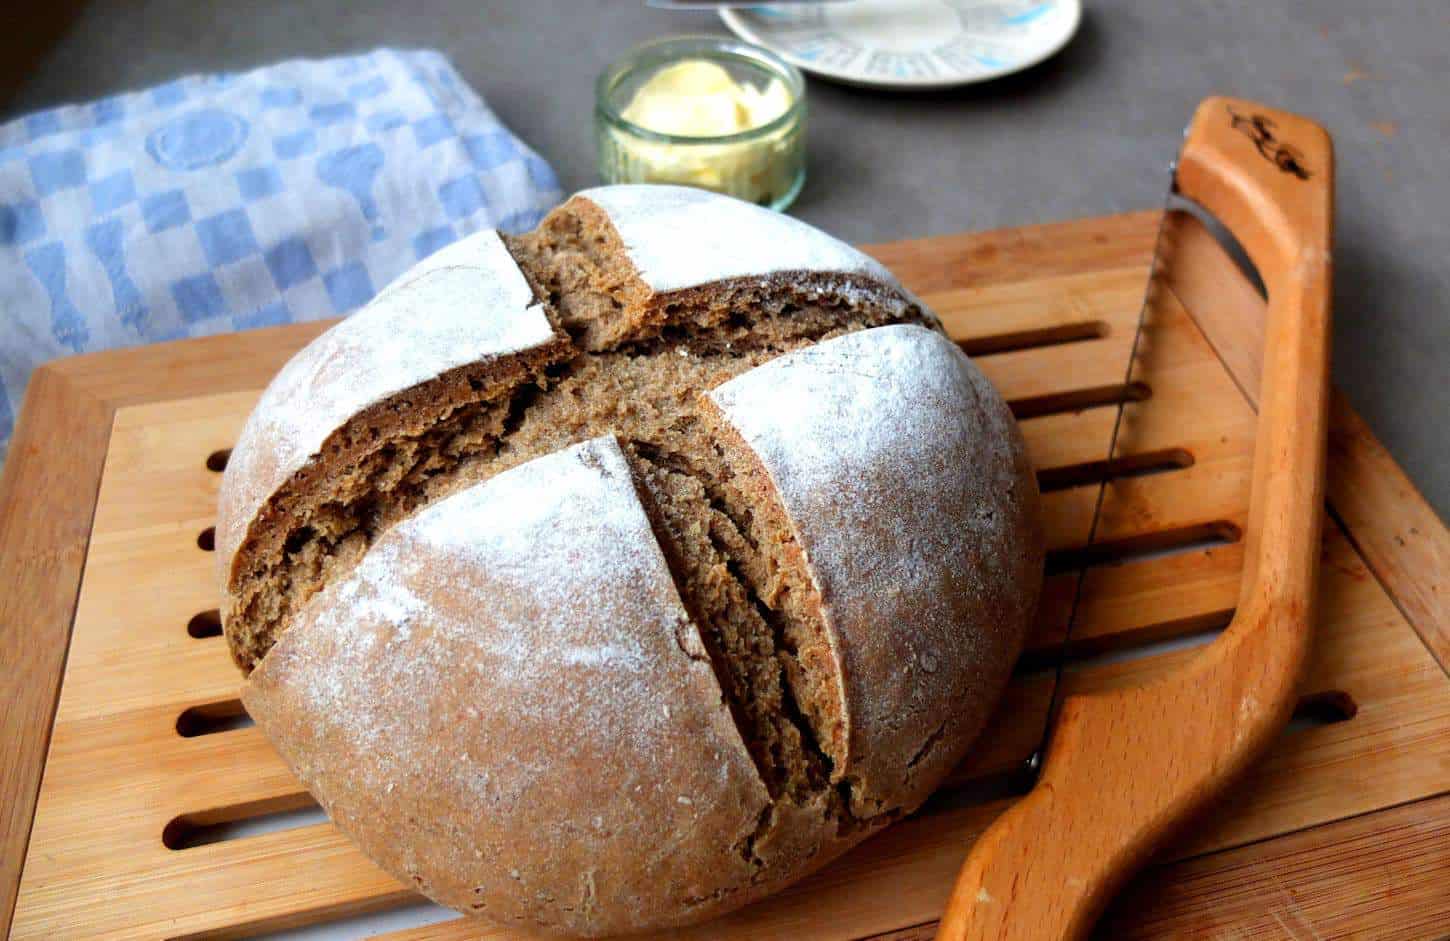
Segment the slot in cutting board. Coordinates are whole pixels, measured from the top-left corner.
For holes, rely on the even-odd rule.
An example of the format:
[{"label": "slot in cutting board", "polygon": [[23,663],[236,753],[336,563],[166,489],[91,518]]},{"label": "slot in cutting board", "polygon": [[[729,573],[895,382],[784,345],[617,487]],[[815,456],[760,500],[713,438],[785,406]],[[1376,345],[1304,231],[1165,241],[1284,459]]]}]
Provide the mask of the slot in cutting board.
[{"label": "slot in cutting board", "polygon": [[[79,534],[85,570],[62,551],[46,558],[45,585],[72,596],[26,612],[38,661],[27,674],[46,710],[46,640],[71,638],[12,927],[14,938],[239,938],[399,906],[415,898],[354,850],[330,825],[296,813],[312,803],[235,702],[239,678],[218,635],[209,535],[221,462],[259,391],[284,359],[323,328],[314,324],[62,361],[38,372],[1,493],[0,570],[26,576],[24,547]],[[1134,681],[1166,667],[1229,620],[1237,596],[1256,416],[1253,330],[1263,304],[1196,223],[1176,221],[1169,290],[1154,293],[1136,384],[1122,386],[1158,216],[1147,213],[996,233],[882,245],[875,252],[923,297],[1014,406],[1043,483],[1053,565],[1037,630],[995,722],[964,765],[923,810],[782,895],[673,938],[926,939],[971,839],[1010,801],[1041,730],[1078,567],[1088,565],[1066,681],[1077,689]],[[1300,720],[1228,801],[1182,838],[1109,914],[1105,937],[1278,936],[1285,924],[1324,936],[1441,937],[1450,913],[1442,877],[1450,863],[1450,723],[1444,607],[1445,529],[1416,496],[1374,497],[1409,485],[1339,402],[1324,552],[1323,616]],[[389,934],[387,938],[508,938],[480,923],[451,921]],[[1117,401],[1130,400],[1118,451],[1129,459],[1102,465]],[[1094,552],[1083,554],[1097,483],[1111,479]],[[252,834],[233,824],[271,817],[299,825]],[[13,804],[28,813],[22,747]],[[68,487],[95,506],[61,503]]]}]

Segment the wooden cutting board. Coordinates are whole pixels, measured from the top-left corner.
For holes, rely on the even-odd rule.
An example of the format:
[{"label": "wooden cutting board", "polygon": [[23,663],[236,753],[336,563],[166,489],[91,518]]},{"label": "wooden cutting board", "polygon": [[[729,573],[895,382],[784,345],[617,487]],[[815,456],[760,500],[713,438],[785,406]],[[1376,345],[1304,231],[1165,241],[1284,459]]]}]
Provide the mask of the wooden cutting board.
[{"label": "wooden cutting board", "polygon": [[[237,674],[218,635],[210,526],[224,456],[261,388],[286,359],[326,325],[310,324],[62,360],[36,371],[0,489],[0,843],[0,917],[18,938],[243,938],[287,927],[337,921],[355,936],[372,932],[367,914],[415,900],[307,809],[313,804],[239,708]],[[1053,559],[1039,625],[997,718],[968,761],[921,811],[782,895],[673,938],[928,939],[971,839],[1019,793],[1046,714],[1077,568],[1087,566],[1065,682],[1077,690],[1136,681],[1178,661],[1230,620],[1238,588],[1254,431],[1262,300],[1196,222],[1174,220],[1167,286],[1150,304],[1138,383],[1122,384],[1159,217],[1142,214],[877,246],[872,251],[927,301],[1013,405],[1042,478]],[[1444,938],[1450,927],[1450,627],[1446,599],[1450,535],[1346,403],[1335,397],[1318,640],[1299,718],[1244,783],[1135,882],[1103,921],[1103,938]],[[390,939],[511,938],[478,922],[452,921],[385,934]],[[1127,400],[1120,462],[1102,463],[1118,401]],[[1101,479],[1110,479],[1094,552],[1081,553]]]}]

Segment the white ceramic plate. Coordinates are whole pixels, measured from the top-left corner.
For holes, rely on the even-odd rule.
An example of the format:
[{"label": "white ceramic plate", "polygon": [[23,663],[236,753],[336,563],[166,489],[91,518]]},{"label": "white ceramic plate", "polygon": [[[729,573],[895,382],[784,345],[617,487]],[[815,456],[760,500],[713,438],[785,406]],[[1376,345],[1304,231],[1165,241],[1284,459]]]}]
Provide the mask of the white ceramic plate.
[{"label": "white ceramic plate", "polygon": [[741,38],[768,48],[804,70],[837,81],[873,87],[908,89],[942,88],[988,80],[1025,69],[1048,58],[1062,48],[1079,28],[1082,11],[1081,0],[852,0],[846,3],[774,6],[722,9],[719,14],[727,26]]}]

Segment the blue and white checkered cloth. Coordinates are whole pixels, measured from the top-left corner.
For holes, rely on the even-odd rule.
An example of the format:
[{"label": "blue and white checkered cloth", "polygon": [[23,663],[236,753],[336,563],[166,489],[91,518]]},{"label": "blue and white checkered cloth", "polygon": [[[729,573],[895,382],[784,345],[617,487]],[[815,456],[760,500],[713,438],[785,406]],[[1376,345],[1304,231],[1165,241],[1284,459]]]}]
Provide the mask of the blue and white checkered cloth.
[{"label": "blue and white checkered cloth", "polygon": [[329,61],[290,61],[243,74],[196,76],[89,104],[42,111],[0,126],[0,461],[4,456],[31,369],[50,357],[334,316],[353,310],[422,257],[481,227],[527,230],[562,197],[553,169],[503,126],[440,53],[379,50]]}]

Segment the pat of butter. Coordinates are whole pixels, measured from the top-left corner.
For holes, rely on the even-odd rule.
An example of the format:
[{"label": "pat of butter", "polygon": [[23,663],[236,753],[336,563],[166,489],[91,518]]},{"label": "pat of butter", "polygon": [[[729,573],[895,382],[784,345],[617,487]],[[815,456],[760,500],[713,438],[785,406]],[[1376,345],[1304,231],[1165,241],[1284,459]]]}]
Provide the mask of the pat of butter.
[{"label": "pat of butter", "polygon": [[736,140],[718,140],[767,126],[789,112],[794,102],[786,83],[774,77],[762,87],[735,80],[721,65],[702,59],[687,59],[658,70],[637,89],[621,116],[632,125],[675,138],[672,142],[643,138],[617,127],[611,130],[616,178],[631,181],[693,185],[768,205],[797,185],[802,166],[800,121],[792,121],[763,134]]},{"label": "pat of butter", "polygon": [[658,133],[689,137],[725,136],[750,130],[774,121],[789,109],[791,101],[784,83],[773,78],[764,89],[735,82],[722,66],[705,60],[686,60],[659,70],[638,89],[622,116],[632,123]]}]

